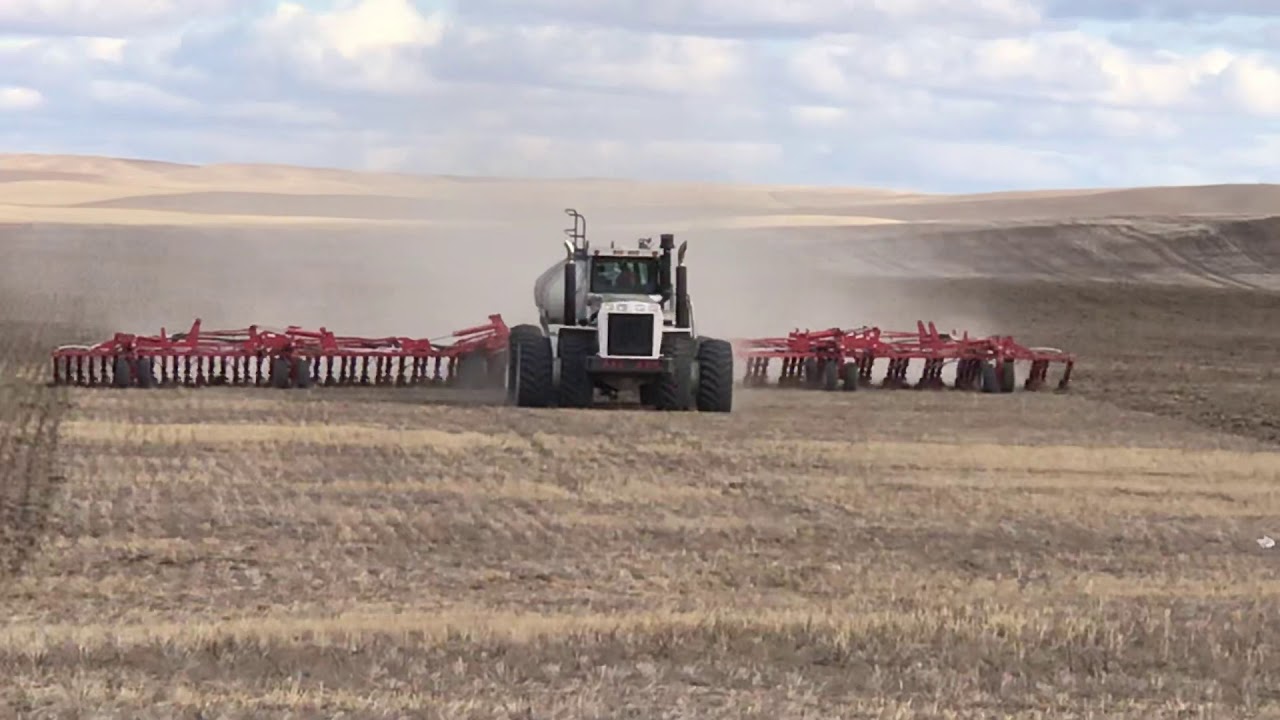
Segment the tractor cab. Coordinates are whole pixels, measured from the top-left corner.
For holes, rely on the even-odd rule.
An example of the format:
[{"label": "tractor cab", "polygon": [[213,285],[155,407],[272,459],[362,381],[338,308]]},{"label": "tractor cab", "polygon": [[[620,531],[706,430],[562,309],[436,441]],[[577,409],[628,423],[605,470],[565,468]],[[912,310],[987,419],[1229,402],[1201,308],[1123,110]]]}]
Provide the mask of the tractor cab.
[{"label": "tractor cab", "polygon": [[593,294],[616,296],[662,296],[660,257],[656,251],[646,254],[634,251],[623,254],[613,254],[597,251],[589,260],[589,292]]},{"label": "tractor cab", "polygon": [[604,249],[593,250],[588,256],[586,264],[586,289],[585,306],[588,322],[596,322],[601,311],[632,313],[640,312],[655,316],[659,325],[670,324],[670,319],[661,311],[665,300],[662,270],[662,258],[659,250],[645,248],[642,239],[640,249],[625,249],[614,246]]}]

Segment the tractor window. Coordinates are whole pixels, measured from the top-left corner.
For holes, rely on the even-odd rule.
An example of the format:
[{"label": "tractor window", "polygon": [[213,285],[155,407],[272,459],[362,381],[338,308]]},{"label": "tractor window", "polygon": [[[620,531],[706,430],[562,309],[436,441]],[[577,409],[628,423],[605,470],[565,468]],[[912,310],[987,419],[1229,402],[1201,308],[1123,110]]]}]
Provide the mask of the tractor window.
[{"label": "tractor window", "polygon": [[659,263],[656,259],[634,258],[596,258],[593,263],[590,291],[594,293],[636,294],[654,295],[659,293]]}]

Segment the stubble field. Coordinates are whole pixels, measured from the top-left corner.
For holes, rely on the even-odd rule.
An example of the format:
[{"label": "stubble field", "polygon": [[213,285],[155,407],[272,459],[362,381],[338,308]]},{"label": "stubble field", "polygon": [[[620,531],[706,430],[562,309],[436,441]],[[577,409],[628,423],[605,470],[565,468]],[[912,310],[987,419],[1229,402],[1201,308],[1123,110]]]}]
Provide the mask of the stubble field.
[{"label": "stubble field", "polygon": [[[1083,355],[1070,394],[1022,393],[739,391],[733,415],[510,409],[473,396],[462,402],[430,391],[70,390],[43,387],[49,347],[107,327],[86,286],[11,283],[0,304],[0,487],[4,572],[0,590],[0,708],[28,717],[426,717],[435,718],[760,717],[1280,717],[1278,550],[1261,549],[1254,539],[1276,531],[1280,393],[1274,365],[1280,296],[1269,290],[950,279],[914,281],[911,291],[961,316],[984,312],[1016,337],[1066,346]],[[44,259],[80,250],[43,247]]]}]

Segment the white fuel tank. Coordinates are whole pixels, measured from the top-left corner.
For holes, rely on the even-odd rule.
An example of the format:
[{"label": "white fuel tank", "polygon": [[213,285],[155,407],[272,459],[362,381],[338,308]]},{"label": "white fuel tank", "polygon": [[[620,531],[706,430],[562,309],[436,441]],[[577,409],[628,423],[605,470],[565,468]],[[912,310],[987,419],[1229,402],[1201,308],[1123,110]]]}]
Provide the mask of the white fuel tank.
[{"label": "white fuel tank", "polygon": [[[535,282],[534,291],[535,304],[550,324],[564,324],[564,269],[565,261],[562,259],[542,273]],[[576,314],[580,320],[586,315],[586,290],[588,286],[587,262],[579,260],[576,264]]]}]

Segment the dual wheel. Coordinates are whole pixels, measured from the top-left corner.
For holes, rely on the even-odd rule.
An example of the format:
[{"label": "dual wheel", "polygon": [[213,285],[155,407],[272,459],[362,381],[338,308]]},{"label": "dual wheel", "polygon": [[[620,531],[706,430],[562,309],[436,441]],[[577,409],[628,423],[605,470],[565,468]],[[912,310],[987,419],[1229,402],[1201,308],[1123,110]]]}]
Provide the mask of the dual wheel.
[{"label": "dual wheel", "polygon": [[272,387],[280,389],[298,388],[303,389],[312,387],[314,383],[311,359],[304,357],[298,357],[274,356],[271,360],[269,380]]},{"label": "dual wheel", "polygon": [[998,366],[988,361],[982,361],[980,369],[980,388],[983,393],[1011,393],[1015,391],[1016,385],[1015,363],[1011,360],[1006,360]]},{"label": "dual wheel", "polygon": [[819,360],[815,358],[807,358],[802,366],[804,379],[807,386],[813,388],[818,388],[828,391],[835,391],[842,387],[846,391],[854,391],[858,389],[860,367],[856,363],[848,362],[840,364],[833,360]]},{"label": "dual wheel", "polygon": [[157,384],[154,369],[154,359],[146,356],[131,358],[121,355],[113,357],[112,368],[112,386],[118,388],[124,388],[134,386],[142,388],[151,388]]},{"label": "dual wheel", "polygon": [[[834,361],[809,358],[803,363],[803,376],[807,387],[835,391],[843,385],[844,391],[855,391],[858,387],[860,368],[856,363],[846,362],[841,366]],[[975,361],[977,373],[976,381],[980,390],[984,393],[1013,393],[1016,387],[1015,364],[1011,359],[997,365],[987,361]]]},{"label": "dual wheel", "polygon": [[[587,370],[587,358],[597,353],[595,335],[588,333],[568,332],[559,334],[560,380],[558,387],[554,381],[554,358],[550,339],[535,325],[520,325],[511,330],[507,384],[508,401],[521,407],[590,407],[594,396],[594,387]],[[662,410],[675,411],[730,412],[732,407],[733,367],[732,347],[726,340],[669,335],[663,339],[663,356],[673,358],[674,370],[641,388],[642,402]]]}]

